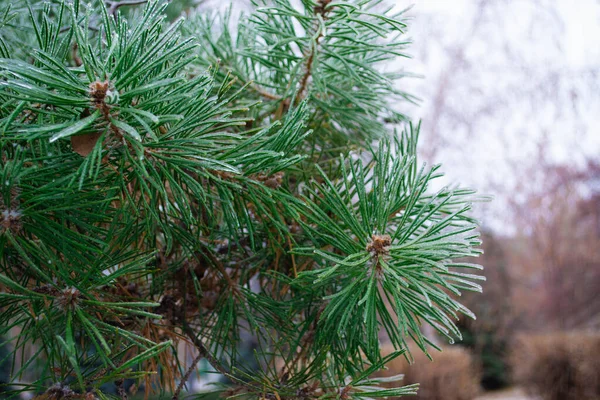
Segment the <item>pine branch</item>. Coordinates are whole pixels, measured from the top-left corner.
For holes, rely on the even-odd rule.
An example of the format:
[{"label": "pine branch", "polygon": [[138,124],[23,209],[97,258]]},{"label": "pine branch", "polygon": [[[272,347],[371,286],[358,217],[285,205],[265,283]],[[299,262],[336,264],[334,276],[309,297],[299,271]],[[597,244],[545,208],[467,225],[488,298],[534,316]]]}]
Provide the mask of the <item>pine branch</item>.
[{"label": "pine branch", "polygon": [[324,35],[324,31],[325,27],[320,24],[327,20],[329,5],[332,0],[318,0],[317,4],[314,8],[314,15],[318,18],[316,22],[317,27],[315,31],[316,36],[312,44],[304,65],[304,73],[300,81],[298,92],[298,101],[299,101],[305,98],[309,79],[311,77],[314,59],[319,48],[320,42]]},{"label": "pine branch", "polygon": [[[419,168],[416,159],[418,127],[408,124],[400,137],[393,131],[406,117],[389,109],[391,103],[413,97],[398,89],[397,74],[382,73],[381,64],[405,55],[403,15],[376,9],[377,2],[356,2],[257,0],[256,9],[233,25],[229,15],[199,14],[171,23],[166,20],[166,2],[129,0],[98,2],[96,9],[79,1],[33,4],[27,17],[9,7],[0,9],[0,304],[0,336],[20,330],[9,359],[34,346],[34,356],[12,370],[16,384],[21,372],[45,365],[55,383],[70,377],[69,396],[103,395],[103,384],[114,383],[121,398],[127,397],[122,380],[133,379],[150,391],[170,389],[177,400],[202,357],[219,373],[233,382],[229,394],[251,398],[354,398],[414,395],[415,385],[385,389],[369,376],[395,357],[411,355],[401,350],[387,357],[381,354],[379,339],[384,333],[397,349],[407,349],[412,340],[426,353],[436,345],[420,331],[425,321],[450,341],[461,335],[453,321],[461,314],[473,316],[457,299],[465,291],[481,291],[477,265],[456,260],[480,255],[476,222],[470,214],[471,202],[479,200],[471,190],[456,188],[430,193],[431,182],[440,176],[439,167]],[[187,369],[181,366],[177,347],[183,341],[195,345],[198,355]],[[244,346],[250,345],[260,368],[244,366]],[[48,394],[48,383],[40,381],[25,387]],[[120,6],[144,5],[115,19]]]}]

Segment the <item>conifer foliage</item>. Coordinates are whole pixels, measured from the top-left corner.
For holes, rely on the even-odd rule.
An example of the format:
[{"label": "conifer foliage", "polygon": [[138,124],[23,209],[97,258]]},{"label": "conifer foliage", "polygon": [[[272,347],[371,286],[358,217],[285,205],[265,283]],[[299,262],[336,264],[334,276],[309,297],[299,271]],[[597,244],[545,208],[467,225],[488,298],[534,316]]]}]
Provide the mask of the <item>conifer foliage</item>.
[{"label": "conifer foliage", "polygon": [[[475,222],[468,212],[475,192],[457,187],[431,192],[431,181],[440,176],[439,167],[428,168],[416,162],[417,127],[391,108],[412,97],[398,89],[402,71],[384,72],[406,54],[404,14],[391,12],[380,1],[284,0],[255,1],[253,11],[234,22],[230,13],[188,12],[187,19],[167,20],[165,2],[56,0],[50,3],[3,2],[0,14],[0,333],[9,352],[10,385],[3,388],[8,397],[27,390],[48,399],[124,399],[137,389],[181,398],[201,358],[227,379],[223,395],[275,399],[398,397],[416,393],[416,385],[381,388],[373,373],[397,356],[409,357],[408,340],[425,350],[435,345],[420,332],[427,323],[449,340],[461,336],[454,323],[459,313],[472,314],[456,300],[462,291],[480,291],[478,265],[464,262],[464,258],[480,254]],[[380,340],[390,340],[397,352],[381,355]],[[251,356],[242,353],[252,343]]]}]

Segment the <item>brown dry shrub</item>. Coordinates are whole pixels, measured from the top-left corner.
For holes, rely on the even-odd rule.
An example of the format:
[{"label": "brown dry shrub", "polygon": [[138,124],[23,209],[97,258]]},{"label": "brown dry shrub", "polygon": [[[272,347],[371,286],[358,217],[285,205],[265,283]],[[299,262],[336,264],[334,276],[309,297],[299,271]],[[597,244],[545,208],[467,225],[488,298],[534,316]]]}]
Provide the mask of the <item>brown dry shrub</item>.
[{"label": "brown dry shrub", "polygon": [[[411,350],[415,361],[411,366],[403,357],[398,357],[386,365],[387,370],[381,372],[378,376],[390,376],[400,374],[404,374],[403,384],[420,383],[417,397],[410,398],[425,400],[472,400],[479,392],[480,371],[475,365],[472,357],[466,349],[458,347],[445,347],[442,352],[432,352],[433,361],[429,360],[419,349]],[[384,350],[384,354],[392,352],[392,348]]]},{"label": "brown dry shrub", "polygon": [[515,380],[529,392],[540,396],[545,400],[600,400],[600,333],[591,333],[573,332],[549,334],[520,336],[517,340],[511,356]]}]

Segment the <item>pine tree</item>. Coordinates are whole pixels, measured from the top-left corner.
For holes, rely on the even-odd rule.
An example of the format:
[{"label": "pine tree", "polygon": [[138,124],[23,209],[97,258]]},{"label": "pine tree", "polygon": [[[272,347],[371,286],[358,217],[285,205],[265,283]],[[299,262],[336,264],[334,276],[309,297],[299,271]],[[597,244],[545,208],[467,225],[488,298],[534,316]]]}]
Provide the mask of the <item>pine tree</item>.
[{"label": "pine tree", "polygon": [[[187,19],[168,20],[165,2],[57,0],[49,3],[3,2],[0,11],[0,328],[11,367],[7,397],[29,390],[46,399],[125,399],[132,388],[182,398],[186,383],[202,358],[227,379],[223,395],[275,399],[399,397],[416,393],[417,386],[384,386],[372,375],[396,356],[410,358],[409,341],[426,353],[437,346],[420,331],[426,323],[450,341],[461,336],[454,322],[459,314],[473,315],[456,300],[463,290],[480,292],[478,266],[463,259],[480,254],[476,222],[469,212],[475,191],[456,187],[430,192],[431,181],[441,176],[439,165],[429,168],[416,162],[418,128],[392,106],[415,98],[397,88],[404,72],[381,72],[407,54],[404,15],[385,8],[381,1],[257,0],[251,13],[233,21],[231,9],[224,13],[189,13]],[[389,340],[398,351],[381,355],[380,340]],[[251,341],[251,356],[242,354]]]}]

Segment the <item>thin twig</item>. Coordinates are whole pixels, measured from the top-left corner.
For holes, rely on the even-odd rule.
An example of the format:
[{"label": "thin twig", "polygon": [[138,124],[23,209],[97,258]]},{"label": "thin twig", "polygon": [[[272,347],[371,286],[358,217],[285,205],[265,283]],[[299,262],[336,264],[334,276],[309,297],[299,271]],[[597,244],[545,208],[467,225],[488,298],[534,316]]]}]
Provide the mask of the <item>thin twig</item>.
[{"label": "thin twig", "polygon": [[127,400],[128,398],[127,394],[123,386],[124,382],[123,378],[115,381],[116,391],[121,400]]},{"label": "thin twig", "polygon": [[228,285],[231,290],[233,295],[237,297],[239,294],[239,290],[237,284],[235,283],[227,272],[224,265],[220,261],[214,254],[206,249],[204,249],[203,253],[206,258],[219,270],[227,282]]},{"label": "thin twig", "polygon": [[184,320],[182,328],[183,333],[189,338],[197,349],[201,358],[205,358],[210,365],[218,372],[224,376],[230,379],[237,384],[244,386],[255,392],[264,390],[264,388],[260,388],[235,376],[224,367],[209,351],[201,340],[197,336],[193,330]]},{"label": "thin twig", "polygon": [[232,380],[239,381],[239,379],[232,376],[232,374],[223,367],[220,363],[209,351],[201,340],[197,336],[187,323],[183,322],[183,331],[185,334],[192,342],[199,352],[199,356],[206,359],[209,363],[215,370],[223,375],[232,379]]},{"label": "thin twig", "polygon": [[120,1],[106,1],[107,6],[109,6],[108,11],[109,14],[113,15],[113,17],[116,17],[116,14],[119,8],[123,6],[131,6],[143,4],[147,3],[148,0],[124,0]]},{"label": "thin twig", "polygon": [[178,400],[180,394],[184,387],[186,383],[189,379],[192,373],[195,369],[198,362],[205,356],[201,353],[199,353],[193,361],[186,372],[182,377],[180,382],[173,395],[172,400]]},{"label": "thin twig", "polygon": [[[309,79],[312,74],[312,69],[315,56],[321,40],[323,38],[324,34],[323,30],[320,30],[317,36],[311,49],[305,64],[305,72],[300,82],[298,93],[298,100],[301,100],[305,97]],[[314,14],[321,16],[323,21],[327,19],[327,14],[329,10],[327,7],[332,0],[319,0],[316,5],[314,9]]]},{"label": "thin twig", "polygon": [[[73,28],[72,27],[71,25],[67,25],[60,28],[59,33],[63,33],[68,31]],[[98,27],[89,25],[91,26],[86,27],[88,28],[88,30],[95,32],[99,32],[100,30]]]},{"label": "thin twig", "polygon": [[79,67],[83,65],[83,61],[81,59],[78,55],[77,51],[78,49],[78,44],[75,42],[72,47],[72,57],[76,67]]},{"label": "thin twig", "polygon": [[282,98],[281,96],[269,92],[265,89],[258,86],[254,84],[251,84],[251,88],[253,89],[263,97],[269,100],[281,100]]}]

